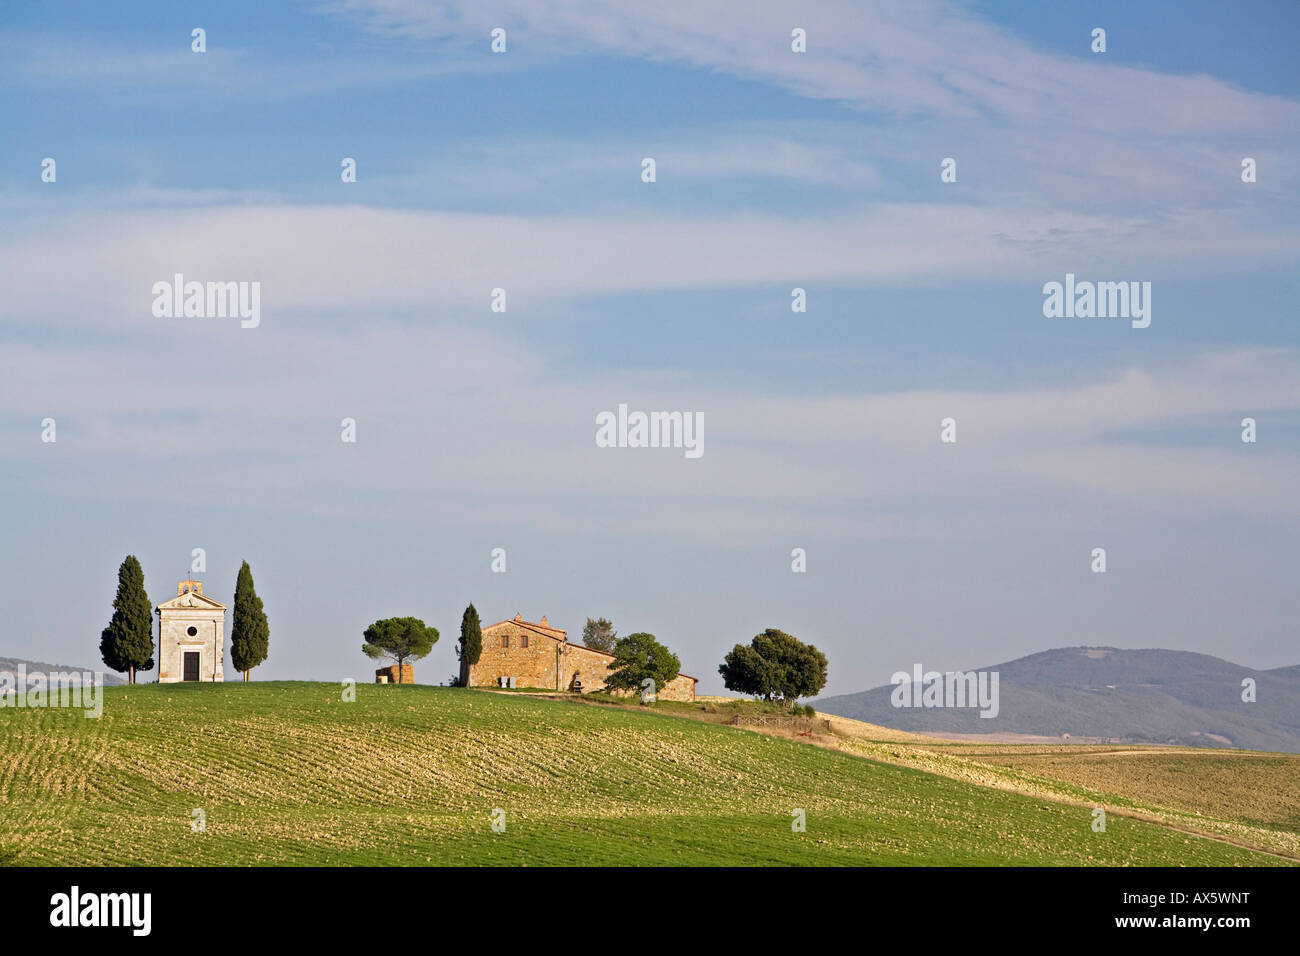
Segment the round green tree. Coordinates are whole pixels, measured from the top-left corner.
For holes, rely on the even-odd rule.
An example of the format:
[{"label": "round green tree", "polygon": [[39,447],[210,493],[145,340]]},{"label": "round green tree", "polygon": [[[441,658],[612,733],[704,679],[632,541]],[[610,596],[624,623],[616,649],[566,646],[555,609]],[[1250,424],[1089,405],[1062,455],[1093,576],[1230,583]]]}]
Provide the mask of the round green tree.
[{"label": "round green tree", "polygon": [[606,688],[614,690],[641,691],[647,678],[654,681],[656,694],[678,675],[680,666],[679,658],[658,641],[652,634],[639,632],[620,639],[616,642],[613,653],[615,659],[609,664],[610,672],[605,679]]},{"label": "round green tree", "polygon": [[737,644],[726,656],[719,670],[728,689],[770,700],[780,698],[794,705],[799,697],[816,696],[826,685],[828,663],[824,654],[813,645],[805,644],[786,632],[769,628],[754,638],[749,646]]},{"label": "round green tree", "polygon": [[373,659],[392,659],[397,663],[399,678],[403,666],[407,660],[419,659],[427,655],[440,637],[436,628],[426,626],[422,620],[410,616],[377,620],[364,631],[363,652]]},{"label": "round green tree", "polygon": [[583,631],[582,638],[585,646],[609,653],[613,652],[617,639],[617,634],[611,622],[602,617],[595,620],[587,618]]}]

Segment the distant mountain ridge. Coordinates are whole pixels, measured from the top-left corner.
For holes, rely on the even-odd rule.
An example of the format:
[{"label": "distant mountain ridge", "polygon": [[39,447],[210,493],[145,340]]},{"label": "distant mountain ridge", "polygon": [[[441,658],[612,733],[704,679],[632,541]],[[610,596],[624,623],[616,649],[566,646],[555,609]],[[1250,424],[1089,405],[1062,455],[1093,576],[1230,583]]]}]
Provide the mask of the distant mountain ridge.
[{"label": "distant mountain ridge", "polygon": [[54,664],[14,658],[0,657],[0,673],[16,674],[21,666],[28,675],[37,672],[44,674],[53,673],[79,673],[103,671],[103,682],[105,686],[114,686],[123,685],[127,682],[101,665],[97,668],[78,665]]},{"label": "distant mountain ridge", "polygon": [[[1300,664],[1262,671],[1203,654],[1159,649],[1129,650],[1110,647],[1070,647],[1041,652],[1008,662],[977,669],[999,673],[999,712],[995,718],[980,718],[978,709],[894,707],[891,700],[894,684],[816,700],[818,710],[906,731],[951,734],[1020,734],[1114,739],[1120,742],[1172,744],[1208,747],[1227,747],[1300,753]],[[1256,702],[1242,702],[1242,681],[1247,677],[1256,681]]]}]

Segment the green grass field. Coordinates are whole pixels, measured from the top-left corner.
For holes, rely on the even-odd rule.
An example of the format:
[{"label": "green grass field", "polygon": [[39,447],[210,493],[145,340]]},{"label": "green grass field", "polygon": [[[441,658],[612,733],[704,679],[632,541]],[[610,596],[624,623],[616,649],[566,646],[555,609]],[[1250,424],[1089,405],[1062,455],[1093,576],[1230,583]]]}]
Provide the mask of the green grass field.
[{"label": "green grass field", "polygon": [[[312,683],[144,685],[106,690],[103,718],[90,721],[74,710],[0,710],[0,862],[8,864],[185,864],[810,865],[1285,865],[1291,861],[1151,823],[1112,815],[1105,833],[1092,832],[1089,810],[731,727],[651,711],[437,687],[360,685],[355,703],[343,702],[339,685]],[[806,811],[807,832],[791,832],[792,809]],[[206,813],[206,833],[191,830],[193,809]],[[505,810],[505,832],[491,829],[495,808]]]}]

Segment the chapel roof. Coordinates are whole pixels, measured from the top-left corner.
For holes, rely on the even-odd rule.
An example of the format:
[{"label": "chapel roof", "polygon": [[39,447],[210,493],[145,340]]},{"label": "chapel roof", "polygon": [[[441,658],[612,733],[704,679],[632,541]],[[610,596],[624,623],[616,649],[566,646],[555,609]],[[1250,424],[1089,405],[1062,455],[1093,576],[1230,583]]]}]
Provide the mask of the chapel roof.
[{"label": "chapel roof", "polygon": [[197,609],[226,610],[227,606],[203,594],[201,581],[191,580],[178,582],[176,597],[158,604],[158,609]]}]

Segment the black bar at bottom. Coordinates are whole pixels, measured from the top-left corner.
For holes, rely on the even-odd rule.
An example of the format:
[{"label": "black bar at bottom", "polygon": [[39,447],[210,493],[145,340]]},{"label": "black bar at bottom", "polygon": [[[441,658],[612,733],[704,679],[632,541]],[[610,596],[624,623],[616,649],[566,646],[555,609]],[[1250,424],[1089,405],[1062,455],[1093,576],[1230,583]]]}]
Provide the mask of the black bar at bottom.
[{"label": "black bar at bottom", "polygon": [[796,869],[619,869],[607,871],[544,869],[105,869],[11,868],[1,871],[6,935],[15,944],[48,934],[119,939],[130,945],[151,940],[184,942],[215,933],[252,941],[262,932],[304,943],[386,938],[383,928],[400,924],[420,937],[472,936],[473,925],[492,925],[529,943],[538,927],[549,925],[560,942],[572,931],[576,943],[593,933],[611,939],[665,940],[675,924],[686,931],[691,947],[708,941],[773,943],[787,937],[806,946],[837,930],[870,939],[1059,940],[1130,937],[1150,939],[1198,937],[1226,945],[1260,930],[1284,934],[1294,923],[1295,869]]}]

